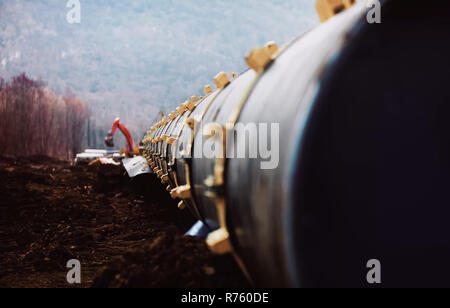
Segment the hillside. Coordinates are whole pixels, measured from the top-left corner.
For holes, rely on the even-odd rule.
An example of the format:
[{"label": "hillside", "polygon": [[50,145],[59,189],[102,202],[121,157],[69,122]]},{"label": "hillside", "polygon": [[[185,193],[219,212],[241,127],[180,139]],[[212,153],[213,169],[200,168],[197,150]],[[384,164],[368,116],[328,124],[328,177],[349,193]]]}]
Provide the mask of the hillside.
[{"label": "hillside", "polygon": [[[306,0],[195,0],[109,1],[105,0],[81,1],[81,24],[69,24],[66,19],[66,1],[56,0],[12,0],[0,2],[0,76],[6,78],[25,72],[32,77],[48,81],[48,86],[58,93],[63,93],[66,88],[70,88],[91,106],[93,124],[106,131],[109,127],[113,118],[119,116],[129,125],[135,136],[144,132],[159,110],[170,111],[189,96],[199,94],[204,84],[212,83],[213,76],[220,71],[242,71],[245,67],[243,57],[251,48],[271,40],[283,43],[306,30],[318,22],[314,9],[314,1]],[[97,138],[96,145],[101,146],[101,139]]]}]

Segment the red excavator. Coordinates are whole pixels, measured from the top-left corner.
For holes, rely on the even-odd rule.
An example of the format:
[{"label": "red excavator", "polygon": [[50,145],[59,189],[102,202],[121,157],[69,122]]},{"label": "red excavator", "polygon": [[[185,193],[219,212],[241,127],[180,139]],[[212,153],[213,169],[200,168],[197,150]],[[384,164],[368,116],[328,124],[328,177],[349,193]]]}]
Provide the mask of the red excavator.
[{"label": "red excavator", "polygon": [[127,146],[126,153],[129,156],[133,156],[135,152],[134,144],[133,139],[129,131],[124,124],[120,123],[120,118],[117,118],[114,122],[111,130],[105,138],[105,142],[106,146],[110,147],[114,147],[114,141],[113,137],[118,128],[119,129],[125,137],[127,142]]},{"label": "red excavator", "polygon": [[[111,130],[105,138],[105,142],[106,146],[110,147],[114,147],[114,141],[113,137],[118,128],[121,132],[122,132],[126,139],[127,143],[127,149],[125,149],[121,150],[121,154],[126,154],[126,155],[131,157],[139,154],[139,147],[134,145],[133,139],[129,131],[124,124],[120,123],[120,118],[116,118],[114,122]],[[159,114],[160,121],[164,118],[164,114],[161,110]]]}]

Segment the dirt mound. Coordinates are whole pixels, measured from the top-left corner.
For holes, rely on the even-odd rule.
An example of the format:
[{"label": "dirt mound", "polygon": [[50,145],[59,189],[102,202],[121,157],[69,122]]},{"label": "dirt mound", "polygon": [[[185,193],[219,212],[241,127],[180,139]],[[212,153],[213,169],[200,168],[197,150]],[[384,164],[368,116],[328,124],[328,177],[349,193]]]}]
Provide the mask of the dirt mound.
[{"label": "dirt mound", "polygon": [[231,257],[219,257],[211,254],[201,239],[182,236],[194,222],[188,214],[180,211],[152,176],[144,176],[130,181],[121,167],[109,166],[71,166],[64,162],[41,157],[18,159],[0,158],[0,287],[72,287],[66,283],[66,262],[71,259],[79,259],[82,265],[82,287],[185,287],[243,287],[248,285]]},{"label": "dirt mound", "polygon": [[211,255],[202,239],[162,233],[151,242],[135,250],[131,250],[116,260],[112,266],[104,270],[103,274],[94,282],[93,287],[103,287],[132,288],[136,287],[169,288],[208,288],[231,287],[240,287],[248,285],[233,260],[228,257],[219,257]]}]

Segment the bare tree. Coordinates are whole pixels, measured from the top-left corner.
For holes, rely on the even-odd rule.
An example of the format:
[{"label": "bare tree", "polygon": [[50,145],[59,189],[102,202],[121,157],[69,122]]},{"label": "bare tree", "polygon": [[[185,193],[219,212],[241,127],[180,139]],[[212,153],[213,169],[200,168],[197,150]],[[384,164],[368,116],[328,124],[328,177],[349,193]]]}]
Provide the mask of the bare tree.
[{"label": "bare tree", "polygon": [[35,155],[46,155],[64,159],[71,158],[81,149],[82,141],[84,134],[84,126],[87,120],[89,112],[86,104],[78,98],[68,89],[63,97],[58,97],[55,93],[45,88],[45,83],[41,81],[36,81],[23,74],[13,78],[11,82],[6,82],[0,78],[0,155],[24,156]]}]

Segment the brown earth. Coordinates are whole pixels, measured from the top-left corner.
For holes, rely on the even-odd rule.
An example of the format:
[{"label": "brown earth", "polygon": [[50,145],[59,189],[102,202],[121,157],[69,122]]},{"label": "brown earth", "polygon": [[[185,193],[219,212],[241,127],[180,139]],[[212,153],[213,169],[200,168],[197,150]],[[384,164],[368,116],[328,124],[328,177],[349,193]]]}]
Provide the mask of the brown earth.
[{"label": "brown earth", "polygon": [[25,159],[0,158],[0,287],[74,287],[66,282],[66,262],[71,259],[79,259],[82,266],[82,284],[77,287],[239,287],[248,287],[246,280],[230,256],[219,257],[211,254],[204,243],[203,239],[187,237],[183,235],[194,222],[187,213],[180,211],[151,175],[130,181],[121,167],[107,166],[76,166],[44,157],[34,157]]}]

